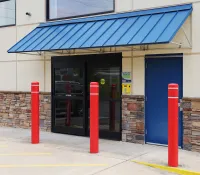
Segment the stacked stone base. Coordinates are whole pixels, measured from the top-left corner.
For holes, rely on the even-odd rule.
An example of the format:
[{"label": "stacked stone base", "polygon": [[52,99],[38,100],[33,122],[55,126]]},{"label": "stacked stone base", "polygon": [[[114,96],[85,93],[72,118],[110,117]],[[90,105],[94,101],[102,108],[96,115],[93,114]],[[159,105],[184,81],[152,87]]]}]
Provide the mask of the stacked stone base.
[{"label": "stacked stone base", "polygon": [[[23,92],[0,92],[0,126],[2,126],[27,129],[31,127],[31,94]],[[144,123],[145,118],[144,111],[144,96],[122,96],[122,141],[143,144],[145,143],[145,137],[144,130],[145,132]],[[181,106],[183,109],[183,147],[185,150],[194,151],[200,152],[200,99],[190,98],[184,98]],[[44,131],[51,131],[51,93],[40,93],[40,129]]]},{"label": "stacked stone base", "polygon": [[[17,128],[22,128],[27,129],[31,127],[31,94],[27,92],[28,93],[14,92],[0,92],[0,126],[12,127]],[[40,96],[40,129],[44,131],[50,131],[51,129],[51,94],[49,93],[41,93]]]},{"label": "stacked stone base", "polygon": [[[143,144],[145,143],[144,126],[144,96],[123,96],[122,99],[122,141],[127,142],[138,143]],[[184,98],[182,101],[181,107],[183,108],[183,149],[191,151],[200,152],[200,97],[199,99],[195,98]]]},{"label": "stacked stone base", "polygon": [[183,109],[183,122],[184,128],[183,139],[183,143],[184,149],[191,151],[193,151],[200,152],[200,99],[192,98],[184,98],[183,101],[182,105]]},{"label": "stacked stone base", "polygon": [[122,99],[122,141],[127,142],[137,143],[144,144],[144,96],[123,96]]}]

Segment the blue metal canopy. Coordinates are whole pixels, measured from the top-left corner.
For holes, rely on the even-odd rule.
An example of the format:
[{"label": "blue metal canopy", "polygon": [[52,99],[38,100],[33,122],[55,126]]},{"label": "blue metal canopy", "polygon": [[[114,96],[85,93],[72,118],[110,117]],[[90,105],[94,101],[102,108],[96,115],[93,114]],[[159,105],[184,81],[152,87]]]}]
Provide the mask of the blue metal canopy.
[{"label": "blue metal canopy", "polygon": [[162,8],[132,12],[99,16],[95,17],[81,18],[77,19],[54,22],[42,23],[31,32],[18,42],[14,46],[8,50],[9,53],[30,52],[39,51],[62,50],[72,49],[91,48],[110,47],[125,46],[149,44],[169,43],[173,38],[192,11],[192,4],[187,4],[189,5],[184,5]]}]

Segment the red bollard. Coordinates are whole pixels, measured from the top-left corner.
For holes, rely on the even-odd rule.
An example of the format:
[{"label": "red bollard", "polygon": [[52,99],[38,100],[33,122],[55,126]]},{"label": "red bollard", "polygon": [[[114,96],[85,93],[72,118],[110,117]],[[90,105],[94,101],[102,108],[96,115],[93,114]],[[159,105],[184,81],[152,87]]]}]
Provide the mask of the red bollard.
[{"label": "red bollard", "polygon": [[39,82],[32,82],[31,85],[31,123],[32,121],[31,128],[31,136],[32,144],[38,144],[39,142]]},{"label": "red bollard", "polygon": [[90,153],[98,153],[99,151],[99,84],[96,82],[91,82],[90,85]]},{"label": "red bollard", "polygon": [[177,167],[178,165],[178,97],[178,84],[169,84],[168,87],[168,166],[173,167]]}]

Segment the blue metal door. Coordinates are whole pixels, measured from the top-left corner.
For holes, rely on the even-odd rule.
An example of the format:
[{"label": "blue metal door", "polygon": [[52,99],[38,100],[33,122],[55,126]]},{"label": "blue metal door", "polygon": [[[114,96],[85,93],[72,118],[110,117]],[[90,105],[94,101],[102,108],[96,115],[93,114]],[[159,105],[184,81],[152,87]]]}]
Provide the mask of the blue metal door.
[{"label": "blue metal door", "polygon": [[[147,143],[163,144],[166,145],[168,144],[168,83],[179,83],[179,99],[182,99],[183,93],[183,68],[182,55],[172,56],[166,57],[166,54],[165,57],[161,58],[146,57],[145,62],[145,98],[146,96],[145,103],[145,120],[146,136],[145,138]],[[179,115],[179,146],[182,146],[182,113],[180,110]]]}]

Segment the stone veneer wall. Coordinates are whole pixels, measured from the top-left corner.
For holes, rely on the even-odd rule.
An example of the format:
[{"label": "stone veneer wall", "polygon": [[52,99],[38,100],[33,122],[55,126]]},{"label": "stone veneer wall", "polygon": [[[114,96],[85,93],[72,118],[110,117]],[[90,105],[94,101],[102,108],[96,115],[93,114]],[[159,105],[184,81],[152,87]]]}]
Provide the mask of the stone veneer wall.
[{"label": "stone veneer wall", "polygon": [[[0,126],[14,127],[23,128],[31,128],[31,111],[30,104],[31,96],[30,92],[0,92]],[[144,96],[135,96],[131,95],[129,96],[122,96],[122,141],[136,143],[144,144]],[[183,147],[185,150],[194,151],[200,152],[200,99],[190,98],[184,98],[182,103],[183,113]],[[40,93],[40,126],[41,130],[46,131],[51,131],[51,93]]]},{"label": "stone veneer wall", "polygon": [[183,120],[184,126],[183,130],[184,134],[183,139],[183,146],[185,150],[194,151],[200,152],[200,98],[183,98],[182,106],[183,110]]},{"label": "stone veneer wall", "polygon": [[[131,95],[129,96],[122,96],[122,141],[135,143],[139,143],[143,144],[144,142],[144,96],[135,96]],[[195,98],[184,98],[182,102],[181,106],[183,109],[183,149],[187,150],[192,151],[200,152],[200,97],[199,99]]]},{"label": "stone veneer wall", "polygon": [[136,143],[144,144],[144,96],[125,95],[123,96],[122,97],[122,141]]},{"label": "stone veneer wall", "polygon": [[[0,92],[0,126],[23,128],[27,129],[31,127],[31,96],[30,92]],[[40,129],[44,131],[50,131],[51,129],[51,94],[49,93],[40,93]]]}]

